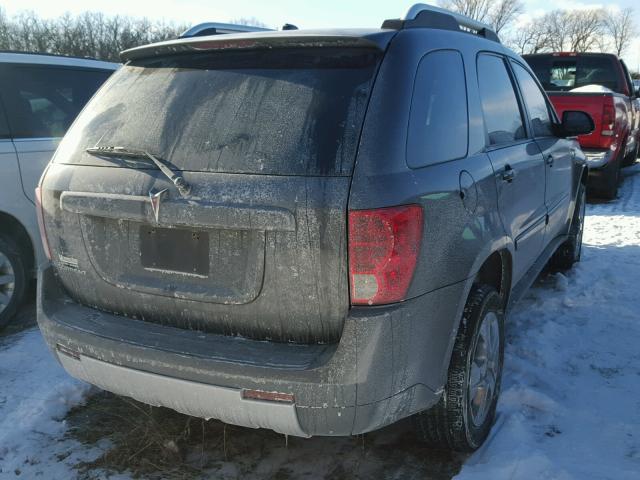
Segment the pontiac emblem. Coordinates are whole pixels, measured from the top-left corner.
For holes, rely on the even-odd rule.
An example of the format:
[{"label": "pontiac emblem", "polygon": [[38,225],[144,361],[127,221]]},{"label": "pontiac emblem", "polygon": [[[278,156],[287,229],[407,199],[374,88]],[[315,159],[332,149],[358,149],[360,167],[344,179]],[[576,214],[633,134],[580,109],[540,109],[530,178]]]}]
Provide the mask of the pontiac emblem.
[{"label": "pontiac emblem", "polygon": [[160,205],[163,197],[169,189],[165,189],[155,193],[152,191],[149,192],[149,196],[152,209],[156,223],[158,223],[159,219]]}]

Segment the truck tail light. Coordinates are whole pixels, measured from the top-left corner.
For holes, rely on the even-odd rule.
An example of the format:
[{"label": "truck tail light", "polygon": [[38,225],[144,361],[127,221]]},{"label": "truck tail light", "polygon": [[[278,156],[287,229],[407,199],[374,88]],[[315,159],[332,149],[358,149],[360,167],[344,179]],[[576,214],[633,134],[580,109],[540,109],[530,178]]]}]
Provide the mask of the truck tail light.
[{"label": "truck tail light", "polygon": [[603,107],[602,123],[601,130],[601,136],[615,136],[615,110],[613,106],[614,105],[606,104]]},{"label": "truck tail light", "polygon": [[393,303],[404,300],[412,279],[420,250],[423,225],[423,214],[422,207],[418,205],[402,206],[369,210],[353,210],[349,212],[349,228],[348,243],[351,301],[351,305],[376,305]]},{"label": "truck tail light", "polygon": [[35,191],[36,211],[39,229],[42,243],[45,254],[48,260],[51,260],[51,253],[47,237],[46,232],[44,221],[44,214],[42,204],[42,191],[40,186],[38,186]]}]

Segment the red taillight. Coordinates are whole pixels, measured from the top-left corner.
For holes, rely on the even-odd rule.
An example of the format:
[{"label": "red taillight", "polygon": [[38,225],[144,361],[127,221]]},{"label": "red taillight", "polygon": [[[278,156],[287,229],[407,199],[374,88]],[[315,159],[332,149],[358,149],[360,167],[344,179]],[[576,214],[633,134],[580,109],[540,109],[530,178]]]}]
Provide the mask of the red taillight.
[{"label": "red taillight", "polygon": [[420,249],[422,235],[423,217],[422,208],[416,204],[371,210],[354,210],[349,212],[349,260],[351,299],[352,305],[375,305],[392,303],[404,300],[412,279]]},{"label": "red taillight", "polygon": [[603,136],[614,136],[615,132],[615,110],[612,104],[605,103],[603,107],[601,134]]},{"label": "red taillight", "polygon": [[35,190],[36,209],[37,217],[41,238],[42,243],[45,254],[48,260],[51,260],[51,253],[46,233],[44,222],[44,213],[43,211],[41,194],[42,192],[39,185]]}]

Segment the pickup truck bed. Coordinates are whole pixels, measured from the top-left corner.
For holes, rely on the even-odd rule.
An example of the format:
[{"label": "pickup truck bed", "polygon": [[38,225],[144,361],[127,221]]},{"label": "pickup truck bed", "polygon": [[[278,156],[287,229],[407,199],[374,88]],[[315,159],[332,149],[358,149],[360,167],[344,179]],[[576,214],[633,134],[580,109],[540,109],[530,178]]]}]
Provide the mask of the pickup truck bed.
[{"label": "pickup truck bed", "polygon": [[579,142],[587,157],[589,168],[589,186],[591,191],[605,198],[616,198],[621,167],[634,163],[638,153],[640,115],[628,70],[622,61],[613,55],[584,53],[553,53],[524,56],[525,60],[529,63],[541,82],[560,118],[564,111],[577,110],[587,112],[594,119],[595,129],[591,134],[579,136]]}]

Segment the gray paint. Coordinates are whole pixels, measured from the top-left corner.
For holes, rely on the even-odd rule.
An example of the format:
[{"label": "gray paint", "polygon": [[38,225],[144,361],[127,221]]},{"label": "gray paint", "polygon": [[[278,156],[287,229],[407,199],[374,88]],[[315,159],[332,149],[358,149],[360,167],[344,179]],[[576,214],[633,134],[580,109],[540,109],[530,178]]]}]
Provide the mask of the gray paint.
[{"label": "gray paint", "polygon": [[[417,28],[399,31],[360,31],[363,45],[375,40],[386,51],[370,100],[352,178],[283,177],[184,173],[203,201],[219,204],[219,195],[225,198],[224,208],[243,205],[283,209],[295,215],[295,232],[259,229],[250,230],[264,255],[263,282],[251,292],[257,297],[247,304],[224,305],[210,301],[194,302],[142,291],[140,285],[119,285],[106,277],[124,272],[131,250],[118,237],[119,220],[109,219],[109,206],[101,199],[93,216],[81,206],[68,207],[65,194],[109,198],[132,195],[134,204],[151,189],[171,188],[167,181],[152,171],[53,165],[45,178],[47,225],[54,251],[64,254],[41,272],[38,321],[50,346],[60,345],[86,357],[145,372],[233,389],[252,388],[294,393],[299,426],[307,435],[346,435],[373,430],[434,405],[442,391],[462,311],[479,269],[495,251],[513,259],[514,271],[500,272],[503,279],[515,278],[504,288],[505,297],[519,298],[565,238],[585,160],[580,153],[563,165],[557,178],[544,161],[543,150],[573,148],[573,140],[525,141],[498,149],[488,149],[477,85],[476,58],[481,50],[518,58],[498,43],[461,33]],[[348,307],[346,209],[377,208],[416,202],[424,208],[424,228],[421,253],[407,300],[392,306]],[[457,49],[464,55],[469,107],[469,153],[466,158],[415,169],[407,167],[407,128],[417,65],[428,52],[439,49]],[[226,38],[262,39],[272,44],[298,41],[358,44],[355,31],[259,34]],[[137,49],[126,54],[133,58],[193,47],[190,39]],[[502,183],[502,170],[507,160],[518,165],[521,183]],[[558,193],[568,193],[569,202],[547,203],[561,195],[545,194],[545,177],[558,182]],[[114,252],[99,251],[100,235],[114,235]],[[142,220],[151,218],[145,207],[133,207]],[[537,195],[529,195],[527,179],[537,185]],[[77,259],[77,267],[64,262],[64,255]],[[291,340],[294,345],[264,339]],[[216,231],[227,231],[218,221]]]}]

